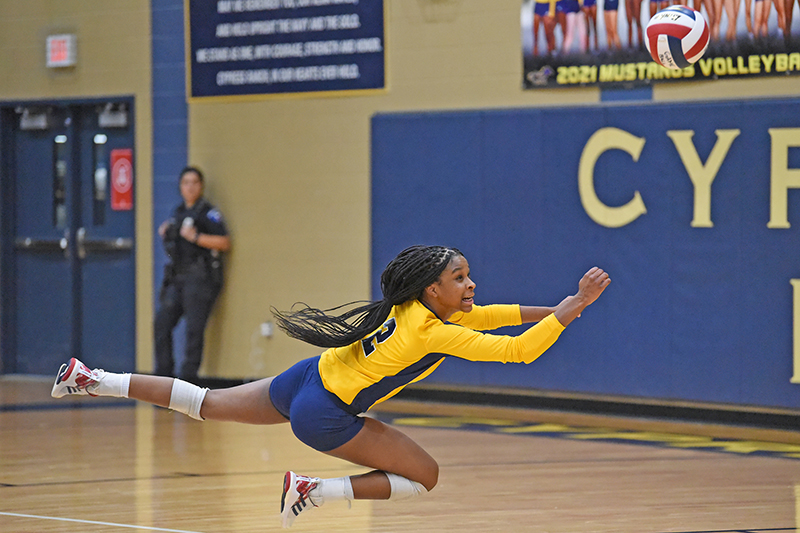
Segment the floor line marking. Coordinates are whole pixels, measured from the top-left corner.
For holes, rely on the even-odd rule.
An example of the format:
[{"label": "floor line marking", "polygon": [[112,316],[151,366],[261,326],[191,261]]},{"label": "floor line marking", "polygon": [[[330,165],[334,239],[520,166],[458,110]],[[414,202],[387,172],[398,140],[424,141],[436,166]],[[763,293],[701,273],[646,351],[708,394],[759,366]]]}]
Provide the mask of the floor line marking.
[{"label": "floor line marking", "polygon": [[171,533],[201,533],[194,531],[171,529],[146,526],[142,526],[96,521],[76,519],[53,517],[16,513],[6,512],[0,511],[0,515],[15,517],[41,519],[58,521],[79,523],[99,525],[119,527],[121,528],[138,529],[152,531],[157,531]]}]

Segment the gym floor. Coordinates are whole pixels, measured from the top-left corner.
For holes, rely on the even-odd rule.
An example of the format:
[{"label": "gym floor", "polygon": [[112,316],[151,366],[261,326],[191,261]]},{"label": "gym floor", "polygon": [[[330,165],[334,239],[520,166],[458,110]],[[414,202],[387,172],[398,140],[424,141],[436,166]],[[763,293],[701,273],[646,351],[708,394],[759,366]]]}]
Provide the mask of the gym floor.
[{"label": "gym floor", "polygon": [[[394,532],[401,531],[430,532],[496,531],[653,533],[800,532],[800,431],[593,416],[564,412],[509,409],[389,400],[373,415],[400,428],[427,449],[440,463],[440,483],[430,494],[409,501],[354,501],[351,506],[335,501],[298,518],[292,529],[298,531]],[[317,477],[337,477],[366,471],[362,468],[311,450],[294,438],[288,425],[260,426],[195,421],[183,415],[133,401],[83,397],[55,400],[49,397],[50,380],[0,376],[0,532],[101,532],[148,531],[197,533],[280,531],[279,509],[282,480],[286,469]]]}]

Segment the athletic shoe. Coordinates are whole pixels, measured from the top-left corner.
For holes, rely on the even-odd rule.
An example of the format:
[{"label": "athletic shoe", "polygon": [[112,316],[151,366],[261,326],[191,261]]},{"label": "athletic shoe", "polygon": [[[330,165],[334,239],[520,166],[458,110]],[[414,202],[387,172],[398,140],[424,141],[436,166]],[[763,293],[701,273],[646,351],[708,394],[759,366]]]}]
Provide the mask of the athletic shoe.
[{"label": "athletic shoe", "polygon": [[290,471],[285,473],[281,502],[281,510],[282,524],[283,528],[290,528],[296,517],[301,513],[309,510],[316,506],[309,497],[309,492],[316,487],[321,482],[321,478],[311,478],[306,476],[298,475]]},{"label": "athletic shoe", "polygon": [[51,392],[51,396],[55,398],[60,398],[69,395],[84,395],[97,396],[94,392],[105,372],[100,369],[91,370],[84,364],[76,358],[71,358],[69,362],[61,365]]}]

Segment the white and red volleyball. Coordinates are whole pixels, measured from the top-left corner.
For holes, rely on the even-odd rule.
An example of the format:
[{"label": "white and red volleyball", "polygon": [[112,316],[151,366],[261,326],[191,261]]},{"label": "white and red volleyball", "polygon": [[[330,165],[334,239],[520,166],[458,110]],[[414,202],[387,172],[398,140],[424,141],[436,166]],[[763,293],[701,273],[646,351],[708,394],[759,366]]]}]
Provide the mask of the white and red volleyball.
[{"label": "white and red volleyball", "polygon": [[693,64],[702,57],[708,46],[709,40],[709,30],[708,25],[701,13],[687,6],[675,5],[666,8],[658,12],[652,17],[647,26],[645,43],[649,53],[655,62],[667,68],[676,70],[686,68]]}]

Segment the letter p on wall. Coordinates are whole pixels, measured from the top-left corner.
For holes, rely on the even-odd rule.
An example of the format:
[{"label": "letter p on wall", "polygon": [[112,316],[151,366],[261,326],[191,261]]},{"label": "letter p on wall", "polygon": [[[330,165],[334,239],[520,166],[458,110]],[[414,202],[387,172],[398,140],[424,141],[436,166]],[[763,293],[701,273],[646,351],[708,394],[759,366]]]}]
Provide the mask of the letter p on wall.
[{"label": "letter p on wall", "polygon": [[788,188],[800,188],[800,169],[789,169],[789,148],[800,147],[800,128],[769,128],[769,132],[771,139],[771,165],[770,188],[770,219],[766,227],[773,229],[786,229],[791,227],[788,219]]}]

